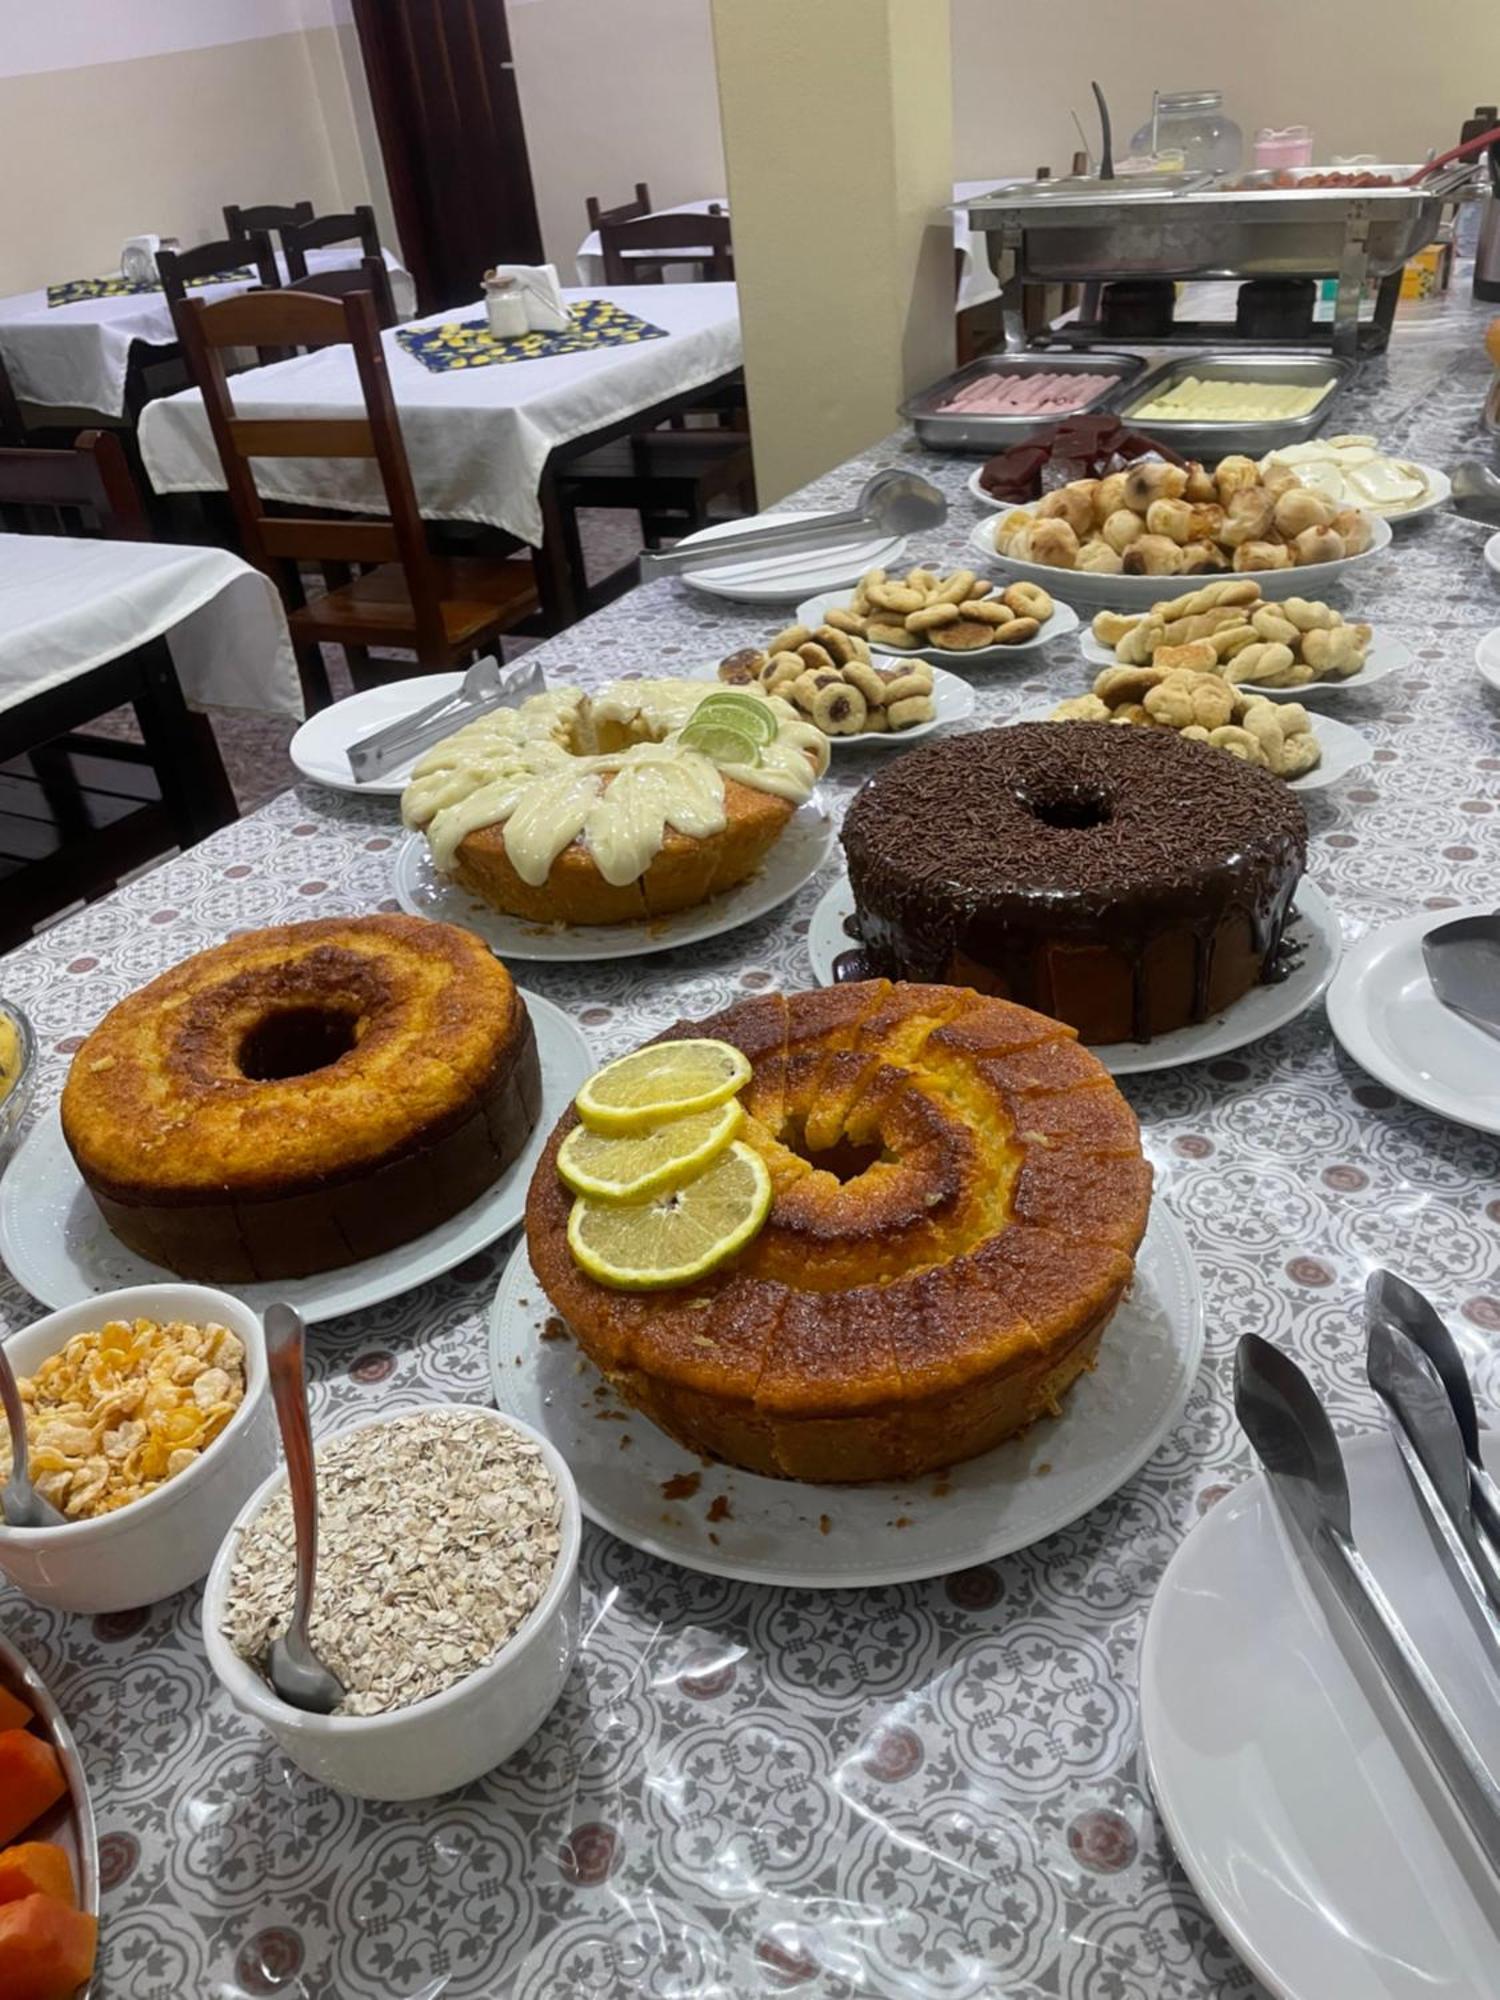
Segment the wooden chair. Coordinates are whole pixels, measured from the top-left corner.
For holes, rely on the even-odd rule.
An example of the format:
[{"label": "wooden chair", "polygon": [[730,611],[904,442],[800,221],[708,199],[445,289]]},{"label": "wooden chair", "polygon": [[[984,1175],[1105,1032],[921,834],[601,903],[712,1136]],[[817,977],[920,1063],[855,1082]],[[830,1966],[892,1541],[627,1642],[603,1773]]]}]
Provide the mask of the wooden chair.
[{"label": "wooden chair", "polygon": [[188,284],[194,280],[210,278],[225,272],[253,265],[262,287],[277,287],[282,280],[268,235],[261,231],[195,246],[185,251],[158,251],[156,261],[161,286],[169,304],[174,307],[188,295]]},{"label": "wooden chair", "polygon": [[696,267],[700,280],[733,281],[734,270],[729,217],[713,209],[707,214],[652,215],[623,223],[605,222],[600,229],[606,284],[661,283],[665,266],[689,264]]},{"label": "wooden chair", "polygon": [[[9,949],[72,904],[106,894],[128,873],[177,846],[186,847],[238,816],[235,801],[208,719],[187,709],[164,637],[0,709],[0,949]],[[131,541],[150,539],[146,516],[120,444],[113,435],[90,430],[66,450],[0,449],[0,525],[11,532],[80,533]],[[86,733],[83,726],[128,703],[135,712],[141,743]]]},{"label": "wooden chair", "polygon": [[385,330],[399,323],[388,269],[382,258],[362,258],[358,264],[348,268],[316,272],[293,280],[281,287],[283,291],[337,299],[346,297],[356,291],[368,291],[373,297],[379,326]]},{"label": "wooden chair", "polygon": [[24,440],[25,428],[19,402],[16,396],[2,356],[0,356],[0,446],[17,446]]},{"label": "wooden chair", "polygon": [[367,205],[361,205],[348,213],[326,215],[282,229],[281,236],[289,280],[298,280],[308,275],[306,252],[357,240],[364,258],[384,262],[374,210]]},{"label": "wooden chair", "polygon": [[232,239],[248,236],[257,232],[280,233],[291,227],[305,225],[315,218],[313,202],[305,200],[289,205],[267,204],[245,207],[227,204],[222,210],[227,235]]},{"label": "wooden chair", "polygon": [[598,231],[605,222],[616,223],[634,220],[651,213],[653,205],[649,189],[645,182],[635,184],[635,199],[608,209],[603,208],[597,196],[586,196],[585,203],[590,230]]},{"label": "wooden chair", "polygon": [[[359,290],[338,301],[312,294],[266,289],[216,301],[189,299],[174,308],[178,331],[203,396],[246,557],[281,585],[309,707],[324,706],[330,697],[320,651],[322,644],[342,645],[357,679],[370,676],[369,646],[395,647],[415,652],[423,670],[448,670],[497,645],[499,634],[535,611],[539,598],[531,559],[435,558],[429,550],[396,412],[372,295]],[[367,412],[363,418],[258,420],[237,415],[223,361],[225,348],[270,346],[311,349],[346,344],[351,346]],[[389,510],[385,517],[268,513],[255,485],[250,459],[319,457],[373,461]],[[305,602],[297,566],[304,562],[320,565],[329,588],[324,596]]]}]

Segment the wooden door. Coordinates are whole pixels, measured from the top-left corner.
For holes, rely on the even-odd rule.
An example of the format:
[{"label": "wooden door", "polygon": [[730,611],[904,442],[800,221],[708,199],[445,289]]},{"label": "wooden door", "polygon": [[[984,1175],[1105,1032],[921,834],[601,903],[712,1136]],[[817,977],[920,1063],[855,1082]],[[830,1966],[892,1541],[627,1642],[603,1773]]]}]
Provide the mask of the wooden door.
[{"label": "wooden door", "polygon": [[479,299],[483,270],[499,262],[539,262],[541,247],[529,163],[514,73],[504,0],[354,0],[354,14],[402,246],[424,311],[440,310]]}]

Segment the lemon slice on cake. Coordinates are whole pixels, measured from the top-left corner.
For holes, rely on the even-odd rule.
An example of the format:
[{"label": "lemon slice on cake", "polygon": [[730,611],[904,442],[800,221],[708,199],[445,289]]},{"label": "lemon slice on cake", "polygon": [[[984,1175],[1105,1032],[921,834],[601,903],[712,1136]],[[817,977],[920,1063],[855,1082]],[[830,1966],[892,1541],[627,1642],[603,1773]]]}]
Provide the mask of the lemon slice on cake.
[{"label": "lemon slice on cake", "polygon": [[565,1183],[576,1193],[604,1202],[641,1201],[663,1190],[675,1188],[705,1170],[734,1138],[745,1117],[740,1101],[733,1096],[714,1108],[674,1119],[636,1134],[601,1134],[580,1123],[569,1135],[558,1152],[557,1169]]},{"label": "lemon slice on cake", "polygon": [[684,1186],[639,1203],[603,1202],[582,1195],[573,1203],[567,1234],[569,1249],[581,1269],[598,1283],[620,1289],[650,1290],[685,1285],[709,1274],[748,1243],[763,1226],[772,1202],[772,1180],[758,1152],[735,1139],[706,1170]]},{"label": "lemon slice on cake", "polygon": [[604,1066],[586,1082],[575,1098],[575,1106],[584,1125],[601,1134],[638,1134],[667,1120],[711,1109],[735,1095],[751,1077],[751,1065],[741,1051],[724,1042],[708,1038],[693,1038],[649,1044]]}]

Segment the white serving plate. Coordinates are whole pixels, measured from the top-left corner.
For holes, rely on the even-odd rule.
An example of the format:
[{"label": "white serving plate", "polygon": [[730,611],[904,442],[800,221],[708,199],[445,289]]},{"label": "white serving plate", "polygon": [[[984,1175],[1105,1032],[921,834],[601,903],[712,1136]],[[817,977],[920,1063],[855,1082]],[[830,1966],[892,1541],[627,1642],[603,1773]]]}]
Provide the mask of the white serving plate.
[{"label": "white serving plate", "polygon": [[[1308,772],[1286,781],[1291,789],[1299,792],[1319,790],[1332,786],[1353,771],[1364,767],[1371,759],[1372,747],[1367,738],[1357,729],[1328,717],[1319,716],[1312,727],[1322,751],[1321,762]],[[1006,723],[1043,722],[1051,720],[1051,707],[1042,705],[1006,718]]]},{"label": "white serving plate", "polygon": [[399,797],[410,779],[412,767],[423,752],[418,752],[383,776],[361,785],[353,779],[346,752],[352,743],[458,690],[465,676],[451,673],[414,677],[353,694],[311,716],[295,733],[287,750],[293,764],[304,777],[335,790],[367,797]]},{"label": "white serving plate", "polygon": [[[1070,1390],[1060,1417],[950,1470],[941,1481],[827,1486],[770,1479],[719,1464],[708,1465],[615,1398],[571,1339],[541,1338],[552,1311],[521,1242],[504,1274],[491,1317],[489,1366],[497,1406],[535,1427],[556,1446],[574,1473],[585,1515],[635,1547],[688,1568],[763,1584],[818,1589],[891,1584],[950,1572],[1024,1548],[1078,1519],[1129,1480],[1150,1457],[1181,1411],[1202,1355],[1202,1305],[1193,1258],[1180,1227],[1158,1198],[1138,1257],[1133,1288],[1101,1342],[1097,1366]],[[700,1474],[699,1488],[687,1501],[665,1501],[662,1485],[685,1472]],[[713,1522],[707,1510],[722,1495],[731,1513]]]},{"label": "white serving plate", "polygon": [[[1427,481],[1429,490],[1426,498],[1410,508],[1386,513],[1367,504],[1363,510],[1388,521],[1393,528],[1442,507],[1451,496],[1451,481],[1447,473],[1436,467],[1405,459],[1399,463],[1409,465]],[[969,492],[986,510],[1007,512],[1016,503],[996,500],[981,484],[980,477],[983,467],[975,467],[966,483]]]},{"label": "white serving plate", "polygon": [[1500,627],[1482,636],[1476,646],[1476,662],[1481,678],[1492,688],[1500,693]]},{"label": "white serving plate", "polygon": [[[439,1227],[376,1257],[308,1277],[235,1286],[235,1295],[261,1314],[276,1299],[288,1302],[311,1324],[394,1298],[443,1273],[495,1241],[521,1219],[531,1176],[554,1126],[596,1064],[584,1035],[562,1008],[534,994],[523,993],[537,1039],[542,1075],[542,1107],[527,1146],[491,1189]],[[140,1284],[175,1282],[175,1274],[138,1256],[110,1233],[78,1173],[63,1136],[56,1105],[34,1125],[0,1183],[0,1257],[25,1290],[55,1311],[104,1291]]]},{"label": "white serving plate", "polygon": [[[952,671],[964,666],[995,666],[1043,647],[1079,628],[1078,614],[1054,595],[1054,611],[1031,639],[1014,644],[990,646],[957,652],[935,647],[900,649],[874,641],[869,642],[871,652],[893,661],[923,659]],[[824,622],[828,609],[841,608],[848,602],[847,590],[824,592],[798,604],[796,622],[814,628]]]},{"label": "white serving plate", "polygon": [[[1067,570],[1018,560],[997,553],[993,538],[1000,517],[994,514],[974,526],[968,545],[977,558],[1004,575],[1005,581],[1029,580],[1077,605],[1130,611],[1145,610],[1157,600],[1185,595],[1217,579],[1212,575],[1180,576],[1124,576]],[[1372,547],[1360,555],[1297,568],[1250,572],[1265,598],[1273,600],[1295,595],[1317,597],[1383,552],[1393,539],[1388,520],[1371,514]],[[1033,512],[1039,503],[1033,501],[1020,511]]]},{"label": "white serving plate", "polygon": [[1500,1136],[1500,1043],[1440,1003],[1427,974],[1420,944],[1426,933],[1451,920],[1491,913],[1493,902],[1423,912],[1370,931],[1349,949],[1328,994],[1329,1023],[1346,1052],[1372,1076],[1407,1100],[1456,1122]]},{"label": "white serving plate", "polygon": [[[1359,1642],[1336,1637],[1288,1540],[1266,1481],[1257,1474],[1211,1508],[1169,1563],[1149,1613],[1140,1660],[1141,1720],[1151,1787],[1174,1847],[1194,1885],[1231,1944],[1278,2000],[1475,2000],[1499,1992],[1495,1890],[1487,1913],[1439,1824],[1442,1801],[1424,1800],[1368,1693],[1370,1669],[1353,1670]],[[1492,1770],[1500,1770],[1500,1710],[1485,1660],[1431,1548],[1394,1446],[1384,1432],[1343,1439],[1356,1539]],[[1500,1449],[1490,1432],[1485,1457],[1500,1471]]]},{"label": "white serving plate", "polygon": [[[1372,639],[1363,665],[1358,673],[1344,678],[1317,680],[1295,687],[1266,687],[1256,683],[1234,683],[1247,691],[1264,695],[1270,699],[1295,701],[1368,688],[1391,674],[1408,668],[1412,663],[1411,649],[1401,640],[1388,633],[1376,633]],[[1120,664],[1112,650],[1096,638],[1089,626],[1084,625],[1080,639],[1080,648],[1085,659],[1096,668]]]},{"label": "white serving plate", "polygon": [[[1130,1042],[1093,1047],[1091,1051],[1114,1075],[1136,1074],[1179,1067],[1220,1056],[1263,1038],[1298,1017],[1324,993],[1338,968],[1342,937],[1337,915],[1325,894],[1306,876],[1297,891],[1293,907],[1302,921],[1292,936],[1302,947],[1295,967],[1281,982],[1256,986],[1224,1012],[1203,1023],[1138,1043]],[[856,910],[847,876],[842,874],[821,899],[813,914],[806,944],[814,975],[820,985],[834,985],[836,959],[856,946],[845,926]]]},{"label": "white serving plate", "polygon": [[409,913],[463,926],[477,933],[501,959],[559,962],[595,961],[640,956],[703,941],[762,917],[798,891],[824,864],[834,841],[834,828],[818,792],[795,812],[760,870],[749,881],[692,909],[640,924],[548,927],[505,915],[437,872],[424,834],[412,833],[395,854],[394,890],[401,907]]},{"label": "white serving plate", "polygon": [[933,665],[933,699],[935,713],[932,720],[895,731],[866,731],[853,735],[828,737],[830,751],[845,753],[875,749],[898,749],[907,747],[943,729],[964,721],[973,714],[976,704],[975,690],[968,682],[939,666]]},{"label": "white serving plate", "polygon": [[[900,558],[906,546],[905,537],[862,536],[850,542],[803,553],[787,553],[682,573],[678,580],[693,592],[756,605],[793,602],[814,592],[852,585],[870,568],[890,566]],[[795,510],[719,523],[682,539],[679,548],[739,533],[762,521],[789,522],[821,518],[818,510]]]}]

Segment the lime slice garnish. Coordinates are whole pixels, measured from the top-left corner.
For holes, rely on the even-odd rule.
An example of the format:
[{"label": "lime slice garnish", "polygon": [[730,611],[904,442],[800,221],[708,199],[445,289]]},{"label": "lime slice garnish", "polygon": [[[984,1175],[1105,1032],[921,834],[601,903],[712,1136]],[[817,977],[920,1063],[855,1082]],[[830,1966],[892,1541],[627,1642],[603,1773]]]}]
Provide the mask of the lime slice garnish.
[{"label": "lime slice garnish", "polygon": [[779,732],[779,723],[767,703],[755,697],[730,692],[722,693],[717,692],[707,696],[693,713],[688,726],[692,728],[710,720],[717,725],[725,725],[739,729],[761,744],[771,743]]},{"label": "lime slice garnish", "polygon": [[702,722],[692,721],[681,733],[679,741],[683,748],[696,752],[721,765],[757,765],[760,761],[760,745],[754,737],[736,726],[710,718]]}]

